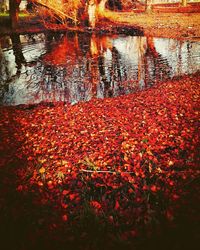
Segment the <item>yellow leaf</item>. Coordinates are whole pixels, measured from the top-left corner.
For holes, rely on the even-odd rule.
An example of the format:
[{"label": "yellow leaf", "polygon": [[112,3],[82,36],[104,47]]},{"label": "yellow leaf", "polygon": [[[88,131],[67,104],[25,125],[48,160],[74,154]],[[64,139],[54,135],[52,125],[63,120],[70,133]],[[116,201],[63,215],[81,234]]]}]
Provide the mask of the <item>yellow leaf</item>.
[{"label": "yellow leaf", "polygon": [[129,159],[127,155],[124,155],[124,160],[127,162]]},{"label": "yellow leaf", "polygon": [[45,168],[43,167],[39,169],[39,173],[41,174],[45,173]]}]

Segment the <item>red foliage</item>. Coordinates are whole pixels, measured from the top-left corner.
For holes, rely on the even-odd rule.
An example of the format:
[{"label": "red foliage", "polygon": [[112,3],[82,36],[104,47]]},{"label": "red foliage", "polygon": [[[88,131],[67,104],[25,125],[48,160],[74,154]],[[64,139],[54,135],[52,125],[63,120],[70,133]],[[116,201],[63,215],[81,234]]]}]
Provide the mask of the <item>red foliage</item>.
[{"label": "red foliage", "polygon": [[55,205],[57,212],[61,214],[63,221],[68,221],[83,208],[86,202],[91,209],[101,210],[109,223],[113,223],[116,227],[124,223],[129,233],[123,232],[126,237],[138,235],[139,227],[148,226],[155,219],[160,216],[164,216],[166,220],[172,221],[181,205],[184,197],[188,192],[186,184],[199,177],[198,160],[198,151],[199,135],[198,130],[199,108],[199,76],[187,77],[160,85],[144,91],[125,96],[105,100],[94,99],[86,103],[81,103],[72,106],[61,103],[55,103],[53,107],[41,104],[32,109],[28,107],[1,107],[0,111],[1,115],[0,127],[2,136],[1,150],[7,153],[1,161],[2,166],[16,158],[25,163],[16,167],[16,171],[18,178],[17,192],[39,192],[42,198],[39,202],[43,204],[50,202]]}]

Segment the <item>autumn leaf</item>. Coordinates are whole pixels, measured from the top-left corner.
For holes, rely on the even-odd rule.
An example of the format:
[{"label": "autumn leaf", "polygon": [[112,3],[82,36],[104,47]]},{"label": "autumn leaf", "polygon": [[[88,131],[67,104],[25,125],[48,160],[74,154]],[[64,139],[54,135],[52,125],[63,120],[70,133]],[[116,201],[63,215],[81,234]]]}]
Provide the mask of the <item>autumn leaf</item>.
[{"label": "autumn leaf", "polygon": [[114,209],[117,210],[120,208],[120,205],[118,201],[116,200]]},{"label": "autumn leaf", "polygon": [[68,219],[67,213],[66,215],[65,213],[62,217],[62,220],[66,222]]},{"label": "autumn leaf", "polygon": [[39,169],[39,173],[42,174],[44,174],[46,170],[45,169],[44,167],[43,167]]},{"label": "autumn leaf", "polygon": [[102,207],[100,203],[97,201],[93,201],[95,200],[91,201],[90,200],[90,205],[96,209],[100,209]]}]

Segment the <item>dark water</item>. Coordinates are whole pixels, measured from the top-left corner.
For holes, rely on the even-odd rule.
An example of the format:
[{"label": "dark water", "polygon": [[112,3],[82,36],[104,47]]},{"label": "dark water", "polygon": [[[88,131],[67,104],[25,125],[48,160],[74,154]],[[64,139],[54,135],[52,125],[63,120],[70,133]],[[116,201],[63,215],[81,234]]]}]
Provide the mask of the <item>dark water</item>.
[{"label": "dark water", "polygon": [[135,91],[139,89],[149,88],[157,82],[161,82],[176,76],[193,73],[200,70],[200,42],[184,41],[180,41],[172,39],[156,38],[151,38],[136,36],[110,35],[101,35],[101,36],[85,34],[73,33],[62,34],[58,33],[42,33],[31,35],[21,35],[5,36],[0,38],[0,105],[13,105],[38,103],[42,101],[50,102],[61,101],[69,102],[73,104],[82,101],[87,101],[94,97],[102,98],[127,94]]}]

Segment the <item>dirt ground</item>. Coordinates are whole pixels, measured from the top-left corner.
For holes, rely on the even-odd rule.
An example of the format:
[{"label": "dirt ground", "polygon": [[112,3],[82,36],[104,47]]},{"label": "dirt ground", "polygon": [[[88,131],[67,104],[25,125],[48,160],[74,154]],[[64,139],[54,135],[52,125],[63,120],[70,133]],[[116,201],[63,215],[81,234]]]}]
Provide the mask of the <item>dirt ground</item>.
[{"label": "dirt ground", "polygon": [[175,38],[182,39],[194,39],[200,40],[200,13],[149,13],[144,13],[122,12],[118,12],[112,13],[114,12],[107,11],[105,13],[106,21],[110,23],[108,24],[113,27],[114,26],[124,25],[130,27],[138,28],[143,31],[144,35],[150,36],[163,37]]}]

